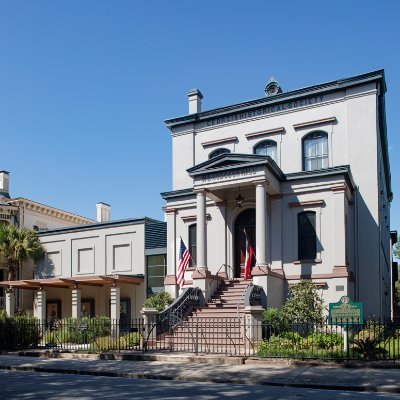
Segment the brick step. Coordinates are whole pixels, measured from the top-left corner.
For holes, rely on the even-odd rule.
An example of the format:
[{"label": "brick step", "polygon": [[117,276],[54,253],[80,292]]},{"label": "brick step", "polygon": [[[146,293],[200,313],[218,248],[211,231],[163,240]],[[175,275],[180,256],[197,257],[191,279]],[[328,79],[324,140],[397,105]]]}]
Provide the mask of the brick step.
[{"label": "brick step", "polygon": [[234,286],[230,287],[221,287],[217,289],[214,293],[218,293],[233,292],[244,292],[245,286]]},{"label": "brick step", "polygon": [[238,345],[242,345],[244,344],[243,340],[231,340],[228,338],[219,339],[213,338],[206,339],[202,338],[198,338],[198,340],[193,340],[192,338],[188,338],[188,340],[187,340],[180,338],[175,338],[174,336],[174,339],[168,342],[170,343],[175,344],[183,344],[181,345],[196,343],[200,345],[209,345],[215,347],[219,345],[231,346]]},{"label": "brick step", "polygon": [[223,296],[238,296],[238,297],[243,295],[244,291],[245,290],[226,290],[228,291],[215,292],[212,297],[213,298],[217,298]]},{"label": "brick step", "polygon": [[[198,311],[205,310],[203,311],[222,310],[237,310],[238,308],[237,306],[229,304],[221,304],[215,303],[217,304],[210,304],[207,306],[197,310]],[[239,306],[239,311],[244,311],[244,306]]]},{"label": "brick step", "polygon": [[173,332],[176,333],[184,332],[188,333],[192,332],[202,332],[207,334],[209,333],[213,334],[214,333],[225,333],[223,334],[234,332],[239,332],[243,331],[243,326],[239,326],[239,324],[226,327],[220,326],[211,326],[211,327],[204,325],[205,326],[195,324],[193,325],[189,324],[186,326],[181,327],[179,326],[174,328]]},{"label": "brick step", "polygon": [[[218,307],[214,308],[204,308],[192,311],[192,315],[196,315],[198,313],[208,313],[223,314],[221,315],[228,314],[237,313],[237,307]],[[240,306],[239,309],[240,311]]]},{"label": "brick step", "polygon": [[[225,323],[221,324],[221,318],[219,317],[210,317],[194,316],[189,319],[188,322],[189,325],[195,327],[196,325],[204,327],[211,327],[216,329],[218,327],[225,327],[228,325],[224,322]],[[237,324],[239,325],[237,317],[235,318],[230,318],[231,322],[229,324],[233,327]],[[241,326],[243,326],[243,317],[241,314]]]},{"label": "brick step", "polygon": [[239,303],[244,303],[244,299],[242,299],[242,297],[231,295],[223,295],[225,296],[216,297],[211,299],[207,304],[212,304],[218,302],[222,302],[226,304],[233,304],[237,305]]},{"label": "brick step", "polygon": [[[232,355],[244,355],[250,351],[244,345],[236,346],[230,346],[232,347],[224,346],[212,347],[209,345],[204,346],[198,346],[197,349],[199,352],[203,352],[212,353],[219,354],[217,353],[225,354],[227,353]],[[179,346],[181,345],[173,345],[171,350],[178,351],[186,351],[190,352],[195,351],[195,347],[185,346],[186,345]]]},{"label": "brick step", "polygon": [[[220,304],[222,303],[207,303],[207,305],[203,307],[200,307],[196,308],[196,311],[203,310],[217,309],[222,310],[220,309],[229,310],[237,310],[237,304],[226,303]],[[244,308],[244,305],[242,306],[239,305],[239,309],[242,308]]]},{"label": "brick step", "polygon": [[[195,331],[192,332],[192,334],[186,331],[180,332],[174,332],[173,336],[168,335],[163,338],[157,338],[157,342],[167,342],[176,339],[188,341],[186,340],[195,340],[197,336],[197,338],[197,340],[207,340],[207,341],[216,339],[220,340],[241,341],[245,339],[243,331],[236,331],[228,333],[224,332],[215,332],[214,334],[205,332],[198,331],[197,335]],[[156,338],[153,339],[156,341]]]},{"label": "brick step", "polygon": [[[224,319],[229,318],[233,323],[234,319],[238,318],[237,312],[236,311],[228,313],[227,311],[217,313],[217,310],[213,310],[211,311],[207,311],[209,312],[204,311],[200,313],[195,313],[191,315],[192,319],[203,319],[203,323],[206,323],[205,320],[213,318],[214,319]],[[244,315],[239,313],[239,317],[241,317]]]},{"label": "brick step", "polygon": [[174,332],[174,338],[189,338],[196,337],[200,338],[213,339],[217,339],[234,338],[239,339],[243,337],[243,333],[242,333],[239,328],[237,331],[225,332],[202,332],[201,330],[197,331],[193,331],[191,335],[188,331],[178,331]]}]

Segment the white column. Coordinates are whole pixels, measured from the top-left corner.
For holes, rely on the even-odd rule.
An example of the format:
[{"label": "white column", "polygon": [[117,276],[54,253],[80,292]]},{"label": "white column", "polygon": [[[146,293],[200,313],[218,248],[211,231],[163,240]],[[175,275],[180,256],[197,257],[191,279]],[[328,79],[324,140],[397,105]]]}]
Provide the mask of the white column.
[{"label": "white column", "polygon": [[165,209],[167,225],[167,273],[164,282],[165,291],[170,294],[174,298],[178,297],[177,296],[176,273],[177,247],[176,239],[177,241],[176,232],[176,210],[172,208],[168,209]]},{"label": "white column", "polygon": [[7,316],[11,317],[14,316],[15,310],[15,293],[13,289],[7,289],[5,293],[6,293],[6,310]]},{"label": "white column", "polygon": [[46,291],[41,289],[40,289],[36,291],[36,299],[35,316],[42,324],[46,322]]},{"label": "white column", "polygon": [[176,221],[175,216],[176,218],[176,213],[175,209],[166,209],[167,235],[167,275],[175,276],[176,274]]},{"label": "white column", "polygon": [[111,299],[110,303],[111,310],[110,308],[110,313],[111,319],[112,321],[117,323],[119,321],[120,317],[120,289],[121,288],[114,286],[110,288],[110,299]]},{"label": "white column", "polygon": [[206,219],[206,196],[205,191],[199,191],[197,194],[197,241],[197,265],[198,269],[207,269],[207,242]]},{"label": "white column", "polygon": [[267,214],[267,209],[265,181],[256,183],[256,258],[259,265],[267,265],[266,227],[268,215]]},{"label": "white column", "polygon": [[81,289],[77,288],[73,288],[71,293],[72,299],[72,312],[71,314],[72,318],[80,318],[81,316]]}]

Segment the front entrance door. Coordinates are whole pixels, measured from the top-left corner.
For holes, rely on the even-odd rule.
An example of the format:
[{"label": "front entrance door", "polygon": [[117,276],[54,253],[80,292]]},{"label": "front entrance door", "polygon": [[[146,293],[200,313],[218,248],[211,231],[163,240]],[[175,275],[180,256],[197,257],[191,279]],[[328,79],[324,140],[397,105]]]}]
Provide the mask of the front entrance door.
[{"label": "front entrance door", "polygon": [[[234,232],[235,234],[235,263],[234,274],[235,278],[244,276],[244,271],[246,255],[246,246],[245,231],[254,250],[255,248],[255,209],[247,209],[242,212],[236,219]],[[255,263],[254,257],[252,261],[252,267]]]}]

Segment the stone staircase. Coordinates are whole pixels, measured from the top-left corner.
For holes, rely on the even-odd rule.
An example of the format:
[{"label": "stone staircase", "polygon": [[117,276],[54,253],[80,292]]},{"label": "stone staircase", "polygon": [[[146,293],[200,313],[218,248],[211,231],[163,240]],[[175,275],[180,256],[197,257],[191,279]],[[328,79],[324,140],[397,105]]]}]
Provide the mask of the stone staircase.
[{"label": "stone staircase", "polygon": [[173,334],[169,336],[170,347],[176,350],[180,350],[206,352],[220,352],[239,353],[244,345],[243,325],[244,319],[244,295],[246,287],[250,282],[241,278],[228,281],[221,284],[208,303],[203,307],[198,308],[193,311],[184,322],[174,327]]}]

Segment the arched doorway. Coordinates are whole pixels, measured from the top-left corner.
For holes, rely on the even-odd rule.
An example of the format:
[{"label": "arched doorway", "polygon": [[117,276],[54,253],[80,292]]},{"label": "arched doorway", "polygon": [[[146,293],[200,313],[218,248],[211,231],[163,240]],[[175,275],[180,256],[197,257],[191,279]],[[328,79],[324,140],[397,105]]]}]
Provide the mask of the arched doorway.
[{"label": "arched doorway", "polygon": [[[251,208],[252,209],[247,209],[240,213],[235,222],[234,228],[235,242],[234,248],[235,250],[235,261],[234,276],[235,278],[244,276],[244,271],[246,255],[246,246],[245,231],[253,248],[255,248],[255,220],[256,218],[255,209]],[[253,258],[252,267],[256,261]]]}]

